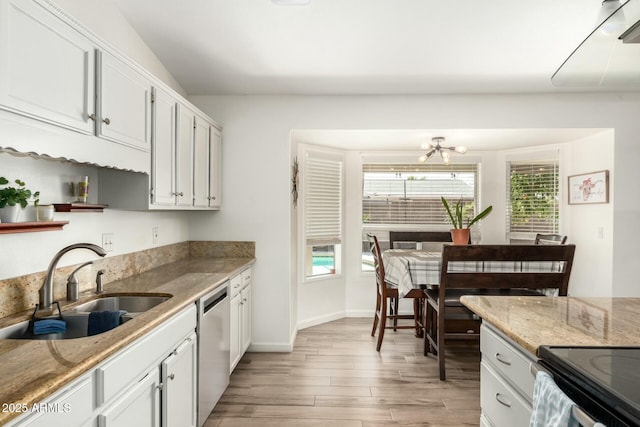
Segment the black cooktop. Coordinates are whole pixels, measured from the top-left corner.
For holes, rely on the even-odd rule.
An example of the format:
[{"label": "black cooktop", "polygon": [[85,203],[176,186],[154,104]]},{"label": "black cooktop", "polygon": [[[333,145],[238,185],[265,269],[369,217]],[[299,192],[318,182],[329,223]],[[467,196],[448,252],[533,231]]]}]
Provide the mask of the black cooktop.
[{"label": "black cooktop", "polygon": [[[549,368],[553,374],[564,377],[564,385],[574,386],[578,392],[592,398],[609,411],[627,420],[640,423],[640,347],[568,347],[540,346],[539,355],[543,365]],[[580,407],[586,404],[573,399]]]}]

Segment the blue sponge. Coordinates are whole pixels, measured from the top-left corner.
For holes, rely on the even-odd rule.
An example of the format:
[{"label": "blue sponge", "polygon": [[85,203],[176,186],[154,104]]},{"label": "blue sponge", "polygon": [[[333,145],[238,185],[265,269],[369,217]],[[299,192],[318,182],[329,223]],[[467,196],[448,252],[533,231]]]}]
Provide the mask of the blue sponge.
[{"label": "blue sponge", "polygon": [[34,335],[38,335],[56,333],[64,333],[66,330],[66,323],[64,320],[54,319],[45,319],[41,320],[34,321],[33,331]]}]

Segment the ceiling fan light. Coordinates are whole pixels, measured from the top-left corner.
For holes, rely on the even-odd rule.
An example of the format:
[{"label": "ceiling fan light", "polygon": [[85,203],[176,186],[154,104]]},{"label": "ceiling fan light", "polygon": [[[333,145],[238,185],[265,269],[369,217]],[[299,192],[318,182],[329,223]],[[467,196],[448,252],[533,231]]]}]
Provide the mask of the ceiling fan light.
[{"label": "ceiling fan light", "polygon": [[464,154],[467,152],[467,147],[465,146],[458,146],[454,149],[457,153]]},{"label": "ceiling fan light", "polygon": [[421,148],[424,150],[430,150],[433,146],[427,142],[423,142],[421,145]]},{"label": "ceiling fan light", "polygon": [[425,155],[421,155],[418,159],[419,162],[424,163],[427,161],[427,156]]},{"label": "ceiling fan light", "polygon": [[449,159],[450,157],[450,156],[449,152],[443,151],[440,152],[443,159]]}]

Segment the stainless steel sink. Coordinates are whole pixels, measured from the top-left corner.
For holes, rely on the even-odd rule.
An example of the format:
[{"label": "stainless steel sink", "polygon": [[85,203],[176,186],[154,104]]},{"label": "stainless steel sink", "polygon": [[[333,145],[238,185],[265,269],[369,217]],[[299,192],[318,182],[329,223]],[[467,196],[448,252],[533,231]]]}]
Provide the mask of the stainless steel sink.
[{"label": "stainless steel sink", "polygon": [[144,312],[168,300],[171,296],[141,295],[112,295],[98,298],[79,305],[73,308],[72,312],[80,313],[85,312],[108,311],[123,310],[129,313],[137,313]]},{"label": "stainless steel sink", "polygon": [[66,322],[66,333],[54,334],[34,335],[29,329],[29,325],[30,321],[25,321],[0,329],[0,339],[26,339],[39,340],[68,339],[86,337],[88,329],[88,313],[82,313],[74,314],[64,313],[64,319]]},{"label": "stainless steel sink", "polygon": [[90,313],[104,311],[116,311],[121,310],[127,312],[121,316],[122,323],[130,320],[138,314],[146,311],[168,300],[172,296],[144,295],[106,295],[61,312],[66,324],[66,332],[57,334],[34,335],[29,327],[29,321],[25,321],[0,329],[0,339],[16,339],[49,340],[79,338],[88,336],[88,322]]}]

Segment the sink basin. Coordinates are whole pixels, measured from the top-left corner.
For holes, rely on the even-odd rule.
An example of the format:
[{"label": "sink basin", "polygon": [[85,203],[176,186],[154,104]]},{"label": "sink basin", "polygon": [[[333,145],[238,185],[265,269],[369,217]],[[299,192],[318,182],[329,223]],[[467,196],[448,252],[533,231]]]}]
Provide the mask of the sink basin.
[{"label": "sink basin", "polygon": [[108,311],[124,310],[128,313],[138,313],[146,311],[168,300],[171,296],[131,295],[106,296],[95,299],[79,305],[73,308],[72,312],[80,313],[85,312]]},{"label": "sink basin", "polygon": [[63,317],[66,322],[66,329],[65,333],[55,334],[34,335],[29,330],[29,321],[25,321],[0,329],[0,339],[16,339],[49,340],[80,338],[88,336],[88,320],[91,312],[124,310],[128,312],[120,317],[122,323],[130,320],[138,314],[148,310],[168,300],[172,296],[142,295],[107,295],[87,302],[62,312]]},{"label": "sink basin", "polygon": [[25,321],[0,329],[0,339],[25,339],[40,340],[67,339],[78,338],[87,336],[88,324],[88,314],[72,314],[68,313],[63,315],[67,327],[65,333],[55,334],[33,335],[28,329],[29,321]]}]

